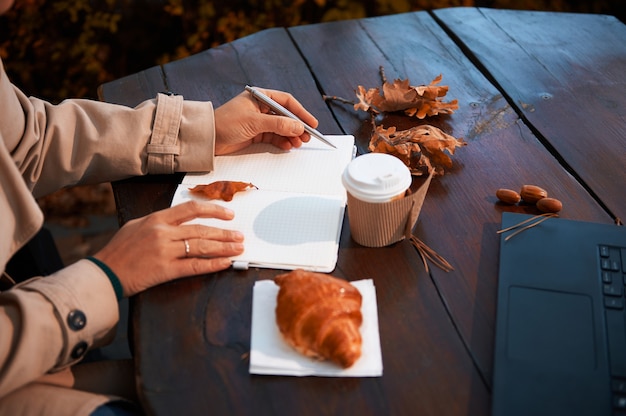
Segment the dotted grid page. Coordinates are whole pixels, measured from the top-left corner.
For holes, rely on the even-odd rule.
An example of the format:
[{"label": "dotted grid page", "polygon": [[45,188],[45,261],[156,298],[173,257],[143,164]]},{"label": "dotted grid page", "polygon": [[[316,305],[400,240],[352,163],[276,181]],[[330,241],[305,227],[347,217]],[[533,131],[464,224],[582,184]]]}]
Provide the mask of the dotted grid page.
[{"label": "dotted grid page", "polygon": [[264,267],[284,269],[301,268],[323,272],[333,271],[337,260],[338,245],[346,201],[345,189],[341,183],[341,175],[353,156],[354,140],[353,136],[326,136],[337,148],[336,150],[313,138],[300,148],[285,152],[268,145],[255,145],[235,155],[216,157],[215,171],[204,175],[187,175],[175,193],[172,206],[192,199],[205,200],[202,196],[192,195],[188,190],[197,184],[207,184],[220,180],[251,182],[258,188],[236,193],[232,201],[213,200],[212,202],[228,207],[236,213],[233,221],[223,221],[212,219],[197,219],[192,222],[241,231],[245,237],[245,253],[232,259],[252,267]]},{"label": "dotted grid page", "polygon": [[282,151],[269,144],[256,144],[234,154],[215,157],[214,171],[206,174],[187,174],[183,180],[183,184],[206,184],[221,180],[239,181],[252,183],[261,190],[265,190],[332,195],[345,195],[345,191],[341,182],[341,175],[353,156],[354,140],[353,136],[326,136],[338,149],[334,149],[314,138],[299,148],[288,151]]},{"label": "dotted grid page", "polygon": [[[283,269],[301,268],[322,272],[329,272],[334,269],[337,259],[339,235],[343,219],[345,205],[342,199],[337,197],[296,194],[252,189],[235,194],[232,201],[217,200],[212,202],[227,207],[235,212],[235,219],[228,221],[207,218],[197,219],[190,222],[210,226],[241,231],[244,235],[245,250],[243,254],[232,258],[233,261],[240,262],[250,267],[265,267]],[[176,191],[172,205],[176,205],[192,199],[203,199],[190,193],[187,185],[180,185]]]}]

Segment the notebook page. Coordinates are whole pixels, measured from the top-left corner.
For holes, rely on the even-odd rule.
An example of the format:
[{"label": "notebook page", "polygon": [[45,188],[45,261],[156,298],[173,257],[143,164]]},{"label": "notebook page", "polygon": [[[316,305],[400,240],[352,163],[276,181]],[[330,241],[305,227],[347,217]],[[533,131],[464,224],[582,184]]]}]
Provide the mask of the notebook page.
[{"label": "notebook page", "polygon": [[[291,270],[297,268],[323,272],[329,272],[333,270],[337,260],[339,235],[343,219],[345,203],[340,197],[296,194],[252,189],[244,192],[237,193],[231,202],[217,200],[212,202],[227,207],[235,212],[235,219],[228,221],[206,218],[194,220],[190,222],[211,226],[241,231],[245,237],[245,253],[231,259],[245,267],[266,267]],[[182,186],[176,191],[172,206],[198,197],[190,193],[186,187]]]},{"label": "notebook page", "polygon": [[207,200],[201,196],[193,194],[188,190],[197,184],[207,184],[220,180],[240,181],[252,183],[258,188],[236,193],[231,201],[212,200],[236,212],[232,221],[209,219],[195,219],[195,223],[241,231],[245,237],[245,253],[232,259],[234,268],[261,267],[284,269],[300,268],[328,273],[333,270],[337,260],[338,246],[346,202],[346,193],[341,182],[342,173],[353,157],[354,136],[326,136],[338,149],[332,148],[314,138],[300,148],[285,152],[270,145],[260,144],[254,145],[236,154],[216,157],[214,171],[208,174],[197,175],[187,174],[176,191],[171,205],[176,205],[192,199]]},{"label": "notebook page", "polygon": [[187,174],[181,183],[188,185],[206,184],[221,180],[239,181],[252,183],[260,189],[265,190],[332,195],[346,195],[340,180],[342,172],[353,156],[354,140],[353,136],[326,136],[338,149],[334,149],[314,138],[299,148],[288,151],[282,151],[269,144],[255,144],[237,153],[215,157],[214,171],[204,174]]}]

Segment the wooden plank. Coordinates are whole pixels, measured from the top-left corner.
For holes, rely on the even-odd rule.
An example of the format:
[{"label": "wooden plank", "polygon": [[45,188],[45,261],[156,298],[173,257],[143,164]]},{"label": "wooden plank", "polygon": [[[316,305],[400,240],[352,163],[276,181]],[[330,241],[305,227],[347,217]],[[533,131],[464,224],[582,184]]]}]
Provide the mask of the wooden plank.
[{"label": "wooden plank", "polygon": [[99,87],[98,92],[100,100],[116,104],[120,104],[132,107],[147,99],[155,98],[157,93],[167,91],[167,87],[164,81],[163,74],[161,67],[156,66],[143,71],[104,84]]},{"label": "wooden plank", "polygon": [[[533,135],[498,91],[472,63],[428,14],[421,12],[289,29],[325,94],[352,98],[357,84],[369,88],[379,85],[378,68],[383,65],[389,78],[409,78],[413,85],[428,83],[439,74],[443,74],[442,84],[449,86],[448,98],[458,98],[460,109],[451,116],[434,117],[425,121],[467,141],[469,145],[458,150],[453,158],[455,166],[445,176],[434,178],[414,233],[453,264],[456,270],[448,274],[432,267],[431,275],[456,326],[486,380],[491,380],[493,337],[497,280],[498,230],[502,211],[537,212],[529,207],[507,207],[496,203],[495,190],[501,187],[518,189],[524,184],[542,185],[563,201],[565,207],[563,217],[611,223],[610,218],[585,190],[559,164]],[[366,147],[371,131],[364,115],[356,113],[348,106],[337,104],[331,107],[346,132],[356,134],[362,150]],[[406,117],[399,116],[385,120],[402,128],[421,123],[407,121]],[[430,336],[429,329],[416,327],[423,338]],[[490,28],[478,29],[485,37]],[[424,273],[418,271],[418,279],[424,279]],[[393,283],[394,275],[387,278]]]},{"label": "wooden plank", "polygon": [[624,220],[626,216],[626,182],[623,175],[616,177],[615,172],[624,173],[626,161],[626,26],[613,16],[486,9],[458,8],[435,11],[435,14],[475,57],[507,94],[510,100],[545,140],[599,198],[613,215]]},{"label": "wooden plank", "polygon": [[182,94],[186,99],[199,100],[211,100],[216,107],[244,90],[245,85],[251,85],[290,92],[320,121],[319,129],[326,134],[341,134],[339,128],[316,86],[315,81],[285,29],[270,29],[206,51],[185,59],[166,64],[164,69],[168,85],[172,91]]}]

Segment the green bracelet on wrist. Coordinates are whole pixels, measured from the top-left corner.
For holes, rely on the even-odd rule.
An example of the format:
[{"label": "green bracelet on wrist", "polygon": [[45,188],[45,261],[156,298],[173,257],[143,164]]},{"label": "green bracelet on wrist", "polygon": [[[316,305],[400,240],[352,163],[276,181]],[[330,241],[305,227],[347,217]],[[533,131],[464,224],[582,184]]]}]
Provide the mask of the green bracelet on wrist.
[{"label": "green bracelet on wrist", "polygon": [[118,301],[123,298],[123,289],[121,283],[119,279],[113,271],[104,263],[93,256],[90,256],[85,259],[89,260],[98,266],[106,275],[110,281],[113,287]]}]

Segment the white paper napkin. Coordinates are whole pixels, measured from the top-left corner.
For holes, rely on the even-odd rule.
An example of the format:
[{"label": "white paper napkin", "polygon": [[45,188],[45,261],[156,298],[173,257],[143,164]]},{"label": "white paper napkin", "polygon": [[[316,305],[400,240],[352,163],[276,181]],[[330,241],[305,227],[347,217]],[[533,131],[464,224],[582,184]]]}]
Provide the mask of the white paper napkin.
[{"label": "white paper napkin", "polygon": [[250,365],[249,370],[251,374],[305,376],[369,377],[381,376],[383,368],[379,334],[376,297],[375,288],[371,279],[350,282],[362,293],[362,308],[363,322],[360,329],[363,341],[362,346],[362,356],[349,369],[344,369],[334,364],[309,358],[295,351],[282,337],[277,326],[275,315],[276,300],[279,288],[272,280],[257,281],[254,286],[253,293]]}]

